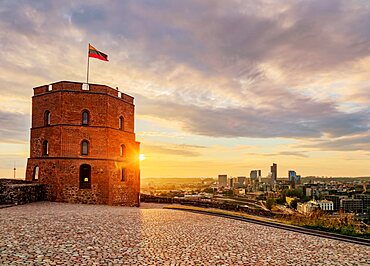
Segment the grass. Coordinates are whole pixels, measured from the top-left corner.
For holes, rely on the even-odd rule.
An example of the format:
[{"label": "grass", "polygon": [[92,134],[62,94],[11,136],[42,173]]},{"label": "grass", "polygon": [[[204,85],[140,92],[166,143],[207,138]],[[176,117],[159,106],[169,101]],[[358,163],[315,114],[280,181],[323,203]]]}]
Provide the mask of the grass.
[{"label": "grass", "polygon": [[255,220],[286,225],[296,227],[300,227],[322,231],[333,233],[370,239],[370,226],[363,225],[362,227],[357,224],[355,224],[351,218],[347,216],[339,218],[330,218],[323,214],[319,213],[309,216],[294,215],[287,219],[275,219],[251,215],[245,213],[239,212],[216,209],[204,208],[191,206],[177,205],[169,205],[164,207],[164,208],[168,209],[196,211],[199,211],[216,214],[221,214],[247,218]]}]

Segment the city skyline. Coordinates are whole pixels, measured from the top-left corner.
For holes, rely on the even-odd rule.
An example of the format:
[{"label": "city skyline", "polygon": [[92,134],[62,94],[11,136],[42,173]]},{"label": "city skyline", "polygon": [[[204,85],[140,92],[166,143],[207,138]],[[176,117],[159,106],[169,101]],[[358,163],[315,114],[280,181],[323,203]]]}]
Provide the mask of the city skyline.
[{"label": "city skyline", "polygon": [[289,1],[282,3],[267,1],[189,1],[185,3],[165,1],[144,1],[112,2],[108,5],[98,1],[46,1],[30,2],[12,1],[0,3],[0,73],[0,177],[12,177],[15,161],[18,178],[23,178],[29,147],[32,87],[64,80],[84,82],[86,78],[87,48],[88,42],[108,54],[110,62],[90,61],[90,82],[109,85],[135,97],[136,111],[135,131],[145,158],[141,163],[141,177],[216,177],[221,173],[236,176],[248,176],[251,169],[261,169],[264,177],[274,161],[278,166],[278,177],[287,177],[289,170],[293,169],[303,176],[370,176],[370,134],[370,83],[368,74],[370,69],[370,3],[360,1]]}]

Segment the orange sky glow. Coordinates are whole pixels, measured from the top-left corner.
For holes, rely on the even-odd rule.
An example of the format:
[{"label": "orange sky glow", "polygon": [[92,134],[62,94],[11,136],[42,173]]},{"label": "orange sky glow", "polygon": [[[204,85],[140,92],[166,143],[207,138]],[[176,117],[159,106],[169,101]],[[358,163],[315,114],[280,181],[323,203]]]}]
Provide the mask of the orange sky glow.
[{"label": "orange sky glow", "polygon": [[112,1],[108,3],[94,1],[1,1],[0,9],[0,177],[12,177],[14,162],[17,168],[17,177],[22,179],[29,151],[29,136],[32,88],[61,80],[86,81],[87,43],[109,55],[109,62],[90,60],[90,82],[111,86],[135,97],[137,138],[141,143],[141,177],[214,177],[223,173],[233,176],[248,176],[251,169],[261,169],[263,176],[267,176],[271,163],[278,163],[278,176],[286,178],[288,170],[293,169],[303,176],[370,176],[370,5],[368,1],[261,1]]}]

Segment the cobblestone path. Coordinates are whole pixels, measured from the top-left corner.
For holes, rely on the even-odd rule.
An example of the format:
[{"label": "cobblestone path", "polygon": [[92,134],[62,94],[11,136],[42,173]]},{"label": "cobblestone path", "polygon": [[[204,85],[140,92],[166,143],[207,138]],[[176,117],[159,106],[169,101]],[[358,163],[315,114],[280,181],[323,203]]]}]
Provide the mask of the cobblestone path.
[{"label": "cobblestone path", "polygon": [[159,208],[152,205],[144,205],[140,208],[115,207],[99,205],[77,205],[60,203],[41,202],[9,208],[0,209],[0,265],[213,265],[370,265],[370,247],[321,238],[224,218]]}]

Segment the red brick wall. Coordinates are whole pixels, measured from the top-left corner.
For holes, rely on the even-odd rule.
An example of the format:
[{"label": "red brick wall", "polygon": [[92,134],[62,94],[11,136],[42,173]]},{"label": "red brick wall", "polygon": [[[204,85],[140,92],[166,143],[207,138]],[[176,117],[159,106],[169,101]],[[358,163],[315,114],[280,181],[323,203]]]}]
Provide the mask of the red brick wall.
[{"label": "red brick wall", "polygon": [[[32,180],[33,170],[37,164],[40,168],[40,177],[38,181],[47,185],[49,199],[57,201],[122,205],[134,206],[139,204],[140,179],[139,160],[139,143],[135,141],[134,126],[134,111],[133,98],[125,94],[119,99],[117,90],[103,85],[90,85],[90,91],[81,90],[82,83],[66,82],[53,83],[52,91],[48,91],[48,86],[35,87],[32,105],[31,152],[26,171],[26,180]],[[79,188],[79,166],[85,163],[91,164],[92,170],[91,178],[92,188],[88,190]],[[81,155],[81,143],[84,139],[89,141],[89,155]],[[42,156],[42,142],[47,139],[49,143],[49,156]],[[89,126],[82,126],[82,113],[86,109],[89,113]],[[51,126],[44,126],[44,114],[47,109],[51,114]],[[127,176],[126,181],[121,181],[121,167],[126,168]],[[123,143],[126,147],[126,157],[120,157],[120,147]],[[119,116],[124,116],[124,130],[119,129]]]}]

